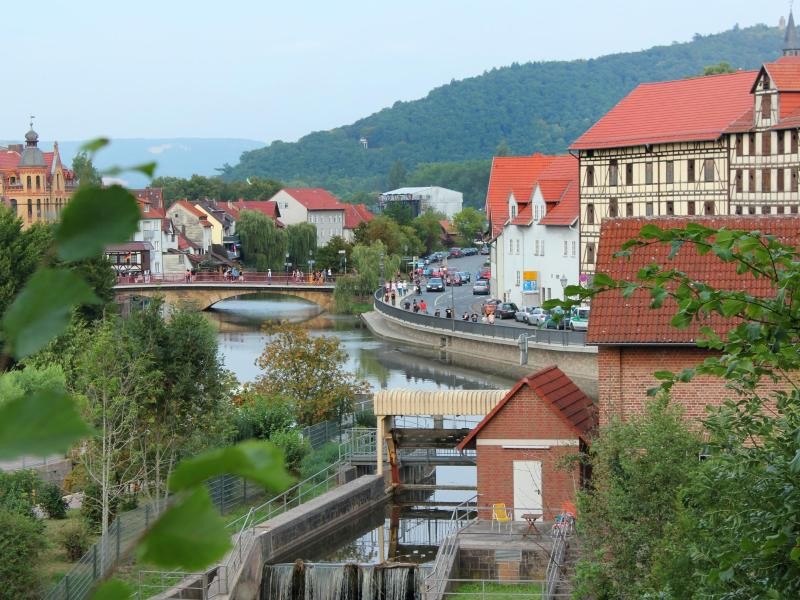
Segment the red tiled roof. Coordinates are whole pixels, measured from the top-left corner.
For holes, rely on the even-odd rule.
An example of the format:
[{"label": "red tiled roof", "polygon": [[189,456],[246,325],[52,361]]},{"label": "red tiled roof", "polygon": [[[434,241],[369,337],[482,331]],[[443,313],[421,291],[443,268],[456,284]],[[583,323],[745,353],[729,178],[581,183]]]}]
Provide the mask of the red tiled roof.
[{"label": "red tiled roof", "polygon": [[355,229],[362,222],[370,222],[375,216],[368,210],[364,204],[353,205],[351,204],[344,204],[344,229]]},{"label": "red tiled roof", "polygon": [[178,234],[178,250],[196,249],[200,249],[200,246],[191,241],[181,234]]},{"label": "red tiled roof", "polygon": [[[779,92],[790,91],[800,91],[800,56],[783,56],[771,63],[765,63],[762,68],[767,72],[773,85]],[[754,82],[751,91],[754,90],[755,84]]]},{"label": "red tiled roof", "polygon": [[20,154],[15,151],[2,148],[0,151],[0,171],[11,170],[15,170],[18,166],[20,158]]},{"label": "red tiled roof", "polygon": [[279,218],[279,210],[277,202],[271,200],[269,201],[250,201],[238,200],[235,204],[235,209],[239,211],[248,210],[259,212],[269,217],[280,227],[284,227],[284,225]]},{"label": "red tiled roof", "polygon": [[597,424],[597,412],[594,403],[557,366],[550,366],[520,380],[461,442],[456,448],[461,451],[469,447],[474,447],[477,435],[506,405],[524,385],[528,385],[550,410],[562,418],[567,426],[575,432],[579,438],[586,439]]},{"label": "red tiled roof", "polygon": [[148,201],[152,207],[164,207],[163,198],[163,188],[147,188],[137,189],[129,189],[129,192],[134,195],[138,199]]},{"label": "red tiled roof", "polygon": [[[596,270],[618,280],[636,281],[638,269],[653,263],[685,272],[691,277],[720,289],[735,290],[746,289],[757,296],[772,293],[765,278],[754,280],[750,275],[736,275],[736,263],[722,263],[711,253],[700,256],[691,244],[685,244],[673,259],[669,259],[670,248],[668,244],[656,244],[634,249],[630,259],[612,257],[627,240],[637,238],[640,230],[645,224],[654,224],[664,228],[685,228],[688,223],[695,222],[707,227],[753,231],[757,230],[776,235],[781,242],[796,246],[800,245],[800,216],[751,216],[631,218],[603,220],[601,227]],[[700,337],[700,327],[708,326],[721,335],[736,325],[734,321],[713,315],[682,329],[674,328],[669,322],[678,309],[674,300],[667,298],[660,309],[650,309],[650,294],[637,290],[630,298],[623,298],[621,292],[614,290],[593,297],[586,343],[602,345],[621,345],[625,344],[694,345]]]},{"label": "red tiled roof", "polygon": [[517,216],[510,220],[510,224],[517,225],[529,225],[532,223],[533,215],[533,211],[531,203],[529,203],[522,206]]},{"label": "red tiled roof", "polygon": [[[510,193],[514,190],[533,186],[539,175],[553,161],[554,157],[537,153],[531,156],[517,157],[494,157],[487,192],[485,206],[486,214],[491,226],[490,237],[496,237],[509,217],[508,210],[508,202]],[[530,193],[524,198],[525,202],[530,197]],[[515,192],[515,198],[519,199]]]},{"label": "red tiled roof", "polygon": [[664,82],[640,84],[569,147],[574,150],[622,147],[664,142],[713,140],[719,138],[722,133],[752,105],[753,101],[750,90],[757,73],[753,71],[740,71],[735,73]]},{"label": "red tiled roof", "polygon": [[[162,219],[165,217],[165,213],[161,208],[153,206],[151,203],[141,198],[137,198],[137,202],[139,206],[142,215],[141,219]],[[148,207],[147,212],[145,212],[145,207]]]},{"label": "red tiled roof", "polygon": [[456,235],[459,233],[448,220],[440,220],[439,223],[444,233],[448,235]]},{"label": "red tiled roof", "polygon": [[344,206],[329,192],[321,188],[284,188],[282,191],[286,192],[310,211],[319,210],[331,210],[344,209]]},{"label": "red tiled roof", "polygon": [[207,217],[204,213],[191,204],[188,200],[184,199],[178,200],[172,206],[179,206],[194,216],[200,218]]}]

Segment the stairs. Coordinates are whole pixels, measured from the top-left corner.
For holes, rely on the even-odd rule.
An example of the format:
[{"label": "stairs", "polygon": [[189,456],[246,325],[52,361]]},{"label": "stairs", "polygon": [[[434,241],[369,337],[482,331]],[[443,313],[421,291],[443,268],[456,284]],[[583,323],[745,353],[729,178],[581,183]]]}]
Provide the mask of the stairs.
[{"label": "stairs", "polygon": [[555,598],[559,600],[569,600],[572,596],[574,587],[573,583],[575,575],[575,567],[580,558],[580,545],[577,536],[573,534],[568,540],[562,565],[560,571],[560,578],[555,591]]}]

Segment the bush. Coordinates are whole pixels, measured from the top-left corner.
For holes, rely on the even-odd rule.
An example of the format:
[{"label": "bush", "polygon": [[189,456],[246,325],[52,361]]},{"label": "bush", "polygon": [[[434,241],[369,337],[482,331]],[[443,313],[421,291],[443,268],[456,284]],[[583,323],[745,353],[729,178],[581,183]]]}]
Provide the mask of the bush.
[{"label": "bush", "polygon": [[62,496],[62,491],[56,484],[50,483],[43,483],[38,489],[37,498],[38,502],[41,507],[48,515],[52,519],[62,519],[66,517],[67,505]]},{"label": "bush", "polygon": [[[97,484],[93,482],[85,486],[84,491],[84,497],[81,509],[81,515],[92,530],[99,531],[101,527],[102,517],[101,487]],[[115,497],[110,499],[109,511],[111,523],[118,512],[119,498]]]},{"label": "bush", "polygon": [[300,471],[302,461],[309,453],[311,449],[308,443],[300,434],[297,430],[285,430],[273,433],[270,439],[270,441],[283,450],[285,458],[286,468],[291,471],[296,473]]},{"label": "bush", "polygon": [[363,410],[355,413],[355,421],[356,425],[360,427],[371,428],[377,428],[377,419],[374,413],[370,410]]},{"label": "bush", "polygon": [[36,472],[31,470],[20,470],[12,472],[0,472],[0,508],[22,515],[31,516],[34,503],[35,491],[41,483]]},{"label": "bush", "polygon": [[45,547],[45,541],[40,523],[20,514],[0,508],[0,570],[0,581],[2,585],[0,597],[5,598],[24,599],[40,597],[40,582],[37,569],[39,554]]},{"label": "bush", "polygon": [[242,440],[249,439],[270,439],[274,432],[286,430],[294,425],[294,419],[290,405],[281,399],[269,398],[256,394],[248,394],[243,400],[242,405],[238,408],[235,418],[235,425],[238,439]]},{"label": "bush", "polygon": [[335,463],[339,460],[339,445],[329,442],[312,452],[301,461],[300,471],[301,478],[305,479],[317,473],[326,467]]},{"label": "bush", "polygon": [[70,561],[77,561],[87,552],[90,546],[90,533],[86,525],[79,521],[73,521],[65,526],[61,533],[58,541],[64,549],[67,556]]}]

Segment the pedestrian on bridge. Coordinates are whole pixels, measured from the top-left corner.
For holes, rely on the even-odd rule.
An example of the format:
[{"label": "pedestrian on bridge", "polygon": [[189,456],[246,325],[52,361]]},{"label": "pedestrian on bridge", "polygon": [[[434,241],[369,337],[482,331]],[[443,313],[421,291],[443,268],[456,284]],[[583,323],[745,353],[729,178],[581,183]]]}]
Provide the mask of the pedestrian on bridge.
[{"label": "pedestrian on bridge", "polygon": [[272,273],[271,269],[268,269],[267,274],[267,283],[270,284],[272,283]]}]

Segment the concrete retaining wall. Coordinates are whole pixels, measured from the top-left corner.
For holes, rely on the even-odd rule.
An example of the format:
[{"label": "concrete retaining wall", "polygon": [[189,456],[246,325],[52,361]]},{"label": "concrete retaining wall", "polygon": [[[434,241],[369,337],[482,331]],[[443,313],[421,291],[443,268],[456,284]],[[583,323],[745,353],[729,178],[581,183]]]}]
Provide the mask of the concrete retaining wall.
[{"label": "concrete retaining wall", "polygon": [[239,574],[230,574],[228,599],[249,600],[258,596],[264,564],[283,559],[293,551],[307,545],[309,541],[330,531],[374,508],[388,497],[383,476],[367,475],[343,485],[256,527],[256,539]]}]

